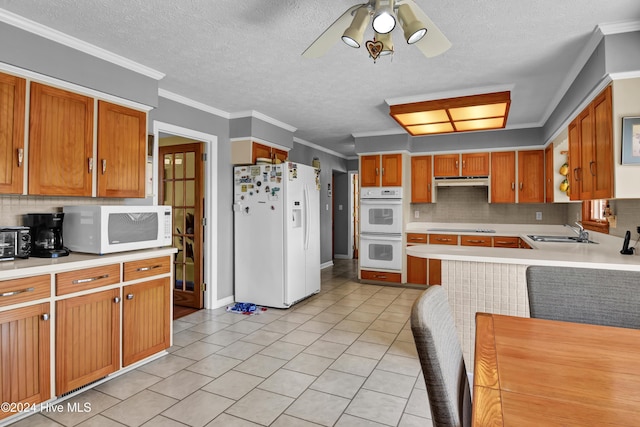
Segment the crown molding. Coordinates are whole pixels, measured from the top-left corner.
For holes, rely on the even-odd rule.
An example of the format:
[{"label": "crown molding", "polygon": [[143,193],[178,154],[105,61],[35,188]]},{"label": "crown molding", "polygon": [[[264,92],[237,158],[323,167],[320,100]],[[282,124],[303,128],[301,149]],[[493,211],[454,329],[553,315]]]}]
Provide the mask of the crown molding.
[{"label": "crown molding", "polygon": [[230,113],[224,111],[197,101],[191,99],[175,93],[159,88],[158,92],[158,96],[167,99],[189,106],[202,111],[207,112],[212,114],[226,119],[230,119]]},{"label": "crown molding", "polygon": [[388,129],[386,130],[378,131],[364,132],[352,133],[352,137],[356,138],[367,137],[386,136],[397,135],[401,135],[403,134],[408,135],[408,133],[403,130],[397,129]]},{"label": "crown molding", "polygon": [[597,25],[601,32],[605,35],[617,34],[631,32],[640,31],[640,21],[622,21],[618,22],[601,24]]},{"label": "crown molding", "polygon": [[250,117],[255,118],[274,125],[288,131],[293,132],[297,131],[297,128],[280,121],[257,111],[253,110],[237,112],[231,113],[230,118],[233,119]]},{"label": "crown molding", "polygon": [[317,150],[322,151],[337,157],[345,159],[349,158],[343,154],[339,153],[335,151],[310,142],[294,136],[293,141],[295,142]]},{"label": "crown molding", "polygon": [[621,80],[633,78],[640,78],[640,70],[632,70],[634,71],[620,72],[610,73],[609,75],[612,80]]},{"label": "crown molding", "polygon": [[161,72],[101,48],[38,23],[3,9],[0,9],[0,21],[10,25],[66,46],[112,63],[114,64],[157,80],[164,78],[165,74]]},{"label": "crown molding", "polygon": [[427,101],[476,95],[497,92],[512,91],[516,84],[503,84],[501,85],[494,85],[477,87],[473,88],[452,90],[419,95],[414,95],[410,96],[385,99],[385,101],[389,106],[394,105],[419,102]]}]

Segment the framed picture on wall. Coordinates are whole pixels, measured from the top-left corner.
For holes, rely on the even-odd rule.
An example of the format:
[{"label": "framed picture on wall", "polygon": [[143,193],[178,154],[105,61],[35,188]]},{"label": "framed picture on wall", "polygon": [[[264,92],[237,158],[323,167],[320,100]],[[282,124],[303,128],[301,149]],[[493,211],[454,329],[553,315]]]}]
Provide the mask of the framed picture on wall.
[{"label": "framed picture on wall", "polygon": [[640,164],[640,117],[624,117],[622,127],[622,165]]}]

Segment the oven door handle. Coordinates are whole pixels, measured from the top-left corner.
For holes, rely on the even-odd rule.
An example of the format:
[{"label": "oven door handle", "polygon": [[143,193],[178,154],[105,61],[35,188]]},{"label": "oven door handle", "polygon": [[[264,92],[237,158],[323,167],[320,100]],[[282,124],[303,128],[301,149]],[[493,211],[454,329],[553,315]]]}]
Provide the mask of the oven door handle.
[{"label": "oven door handle", "polygon": [[360,236],[361,240],[369,240],[392,241],[401,241],[402,239],[402,235],[400,234],[366,234],[362,233]]},{"label": "oven door handle", "polygon": [[399,199],[361,199],[360,201],[360,205],[376,205],[380,206],[389,205],[401,205],[403,200]]}]

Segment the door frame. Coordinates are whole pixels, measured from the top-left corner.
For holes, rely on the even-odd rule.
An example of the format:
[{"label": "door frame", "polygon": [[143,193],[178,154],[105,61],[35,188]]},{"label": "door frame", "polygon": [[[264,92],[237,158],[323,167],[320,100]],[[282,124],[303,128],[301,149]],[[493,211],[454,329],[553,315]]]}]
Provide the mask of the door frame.
[{"label": "door frame", "polygon": [[153,126],[153,179],[153,204],[158,205],[159,183],[158,160],[159,152],[159,135],[163,133],[187,138],[204,143],[203,150],[206,156],[204,171],[205,176],[203,193],[205,198],[204,205],[204,216],[206,223],[204,227],[204,245],[203,250],[206,255],[204,261],[204,274],[203,281],[207,284],[204,294],[204,309],[219,307],[217,291],[218,253],[215,236],[218,222],[217,204],[218,198],[218,182],[216,170],[218,155],[218,136],[201,132],[164,122],[153,120]]},{"label": "door frame", "polygon": [[358,175],[359,172],[357,171],[348,171],[348,188],[349,186],[348,195],[348,209],[349,215],[348,228],[349,238],[348,243],[349,255],[349,259],[353,259],[355,242],[354,241],[354,237],[355,233],[354,226],[355,219],[353,213],[354,215],[354,186],[353,182],[354,178],[354,175]]}]

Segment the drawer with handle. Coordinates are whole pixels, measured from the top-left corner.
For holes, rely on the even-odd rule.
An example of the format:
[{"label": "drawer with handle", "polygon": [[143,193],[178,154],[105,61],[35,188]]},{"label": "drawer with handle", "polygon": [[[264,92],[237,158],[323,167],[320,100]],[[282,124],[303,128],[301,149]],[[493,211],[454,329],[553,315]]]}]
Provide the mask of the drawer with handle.
[{"label": "drawer with handle", "polygon": [[458,235],[454,234],[429,234],[429,244],[458,245]]},{"label": "drawer with handle", "polygon": [[460,235],[461,242],[461,246],[471,246],[492,247],[492,241],[491,237],[480,236],[472,235]]},{"label": "drawer with handle", "polygon": [[160,257],[128,262],[124,262],[124,282],[128,281],[148,277],[169,273],[171,265],[171,257],[163,256],[165,257]]},{"label": "drawer with handle", "polygon": [[511,236],[495,236],[493,239],[493,247],[512,248],[519,248],[519,242],[520,238]]},{"label": "drawer with handle", "polygon": [[407,233],[407,243],[428,243],[428,238],[427,234],[417,233]]},{"label": "drawer with handle", "polygon": [[396,273],[386,272],[366,270],[361,270],[361,278],[364,280],[373,280],[394,283],[401,283],[401,273]]},{"label": "drawer with handle", "polygon": [[56,274],[56,295],[63,295],[84,290],[120,283],[120,265],[118,264],[104,266],[84,269]]},{"label": "drawer with handle", "polygon": [[51,291],[51,282],[50,275],[42,275],[37,276],[0,281],[0,307],[46,298],[50,297]]}]

